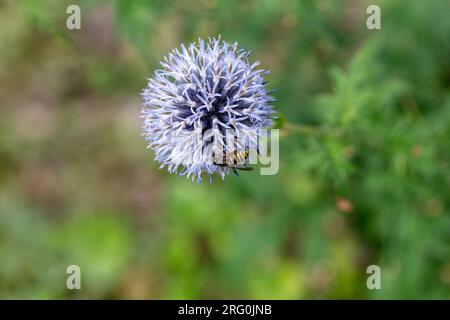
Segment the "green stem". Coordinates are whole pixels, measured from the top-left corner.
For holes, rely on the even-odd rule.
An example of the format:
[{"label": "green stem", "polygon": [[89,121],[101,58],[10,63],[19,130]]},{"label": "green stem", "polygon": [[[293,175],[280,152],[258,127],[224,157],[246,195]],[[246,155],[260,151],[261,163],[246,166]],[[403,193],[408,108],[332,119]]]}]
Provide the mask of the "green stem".
[{"label": "green stem", "polygon": [[285,123],[284,128],[282,128],[289,132],[293,132],[302,134],[321,135],[325,134],[325,132],[319,128],[314,126],[308,125],[299,124]]}]

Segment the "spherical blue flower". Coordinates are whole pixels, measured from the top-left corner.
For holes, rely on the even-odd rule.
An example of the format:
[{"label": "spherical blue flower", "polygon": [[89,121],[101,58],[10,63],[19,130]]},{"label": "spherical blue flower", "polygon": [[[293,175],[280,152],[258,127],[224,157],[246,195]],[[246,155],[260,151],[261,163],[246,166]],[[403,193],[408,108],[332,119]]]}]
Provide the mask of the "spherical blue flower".
[{"label": "spherical blue flower", "polygon": [[[237,48],[237,43],[232,44],[213,38],[206,42],[202,40],[174,50],[166,56],[161,64],[163,68],[154,72],[154,77],[149,79],[147,87],[143,91],[143,105],[141,113],[144,120],[144,135],[150,148],[154,150],[156,155],[155,160],[161,163],[160,169],[167,166],[169,171],[184,175],[200,181],[204,171],[212,179],[213,173],[219,173],[223,179],[230,171],[230,167],[219,163],[216,155],[234,151],[246,150],[256,147],[262,130],[271,126],[274,112],[270,103],[274,100],[266,89],[264,77],[269,72],[257,68],[259,62],[249,64],[249,53]],[[234,139],[228,139],[230,131]]]}]

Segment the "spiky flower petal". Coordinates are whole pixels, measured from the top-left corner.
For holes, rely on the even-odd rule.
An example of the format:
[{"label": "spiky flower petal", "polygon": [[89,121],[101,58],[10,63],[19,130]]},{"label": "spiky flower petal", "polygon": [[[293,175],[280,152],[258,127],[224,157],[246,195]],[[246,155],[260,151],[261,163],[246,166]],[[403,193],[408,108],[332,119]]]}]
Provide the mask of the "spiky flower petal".
[{"label": "spiky flower petal", "polygon": [[[175,172],[200,181],[203,171],[211,177],[216,172],[224,178],[230,171],[229,167],[218,164],[213,157],[219,150],[225,153],[231,150],[242,150],[256,147],[262,130],[272,125],[273,109],[269,104],[274,100],[266,90],[264,76],[269,72],[257,68],[259,61],[250,65],[248,58],[250,53],[238,48],[237,43],[232,44],[213,38],[205,42],[201,39],[196,43],[192,43],[187,47],[182,44],[181,49],[174,49],[161,63],[163,69],[155,70],[153,78],[148,79],[148,85],[142,92],[143,100],[142,115],[144,119],[144,135],[150,148],[154,150],[156,155],[155,160],[161,163],[161,168],[167,166],[170,172]],[[231,144],[227,137],[229,131],[233,132],[234,140]]]}]

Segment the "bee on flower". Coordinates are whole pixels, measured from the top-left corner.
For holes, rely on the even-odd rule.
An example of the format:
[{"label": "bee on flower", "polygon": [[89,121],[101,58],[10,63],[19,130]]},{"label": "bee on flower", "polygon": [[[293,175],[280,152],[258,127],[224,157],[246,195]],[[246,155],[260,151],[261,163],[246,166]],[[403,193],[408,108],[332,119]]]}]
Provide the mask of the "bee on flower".
[{"label": "bee on flower", "polygon": [[263,132],[273,124],[274,111],[271,105],[274,99],[266,89],[267,82],[264,78],[269,72],[258,68],[259,62],[250,64],[249,57],[250,53],[238,48],[237,43],[232,44],[222,41],[219,37],[192,43],[188,46],[181,45],[181,49],[175,49],[161,61],[162,69],[155,71],[153,78],[148,79],[148,86],[142,91],[143,103],[141,114],[144,120],[144,135],[149,147],[155,151],[155,160],[161,163],[160,168],[167,167],[169,172],[190,177],[194,180],[201,181],[203,172],[212,180],[213,174],[217,173],[223,178],[238,167],[224,163],[218,163],[217,159],[222,159],[222,155],[248,154],[248,149],[257,148],[258,140]]}]

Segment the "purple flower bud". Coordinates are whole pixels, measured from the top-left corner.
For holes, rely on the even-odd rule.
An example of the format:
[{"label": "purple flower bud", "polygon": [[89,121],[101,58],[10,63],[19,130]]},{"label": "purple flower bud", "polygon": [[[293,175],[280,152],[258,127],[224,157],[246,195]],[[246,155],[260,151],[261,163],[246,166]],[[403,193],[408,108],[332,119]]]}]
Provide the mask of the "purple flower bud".
[{"label": "purple flower bud", "polygon": [[[223,179],[230,171],[230,167],[218,165],[213,156],[221,151],[225,154],[230,150],[244,150],[250,148],[256,148],[261,129],[265,129],[271,126],[274,112],[270,103],[274,101],[266,89],[264,77],[268,72],[257,68],[259,62],[250,64],[248,60],[249,53],[237,48],[237,43],[230,44],[219,39],[210,39],[206,42],[202,40],[174,50],[166,56],[161,64],[163,68],[154,72],[154,77],[148,80],[148,85],[142,92],[143,99],[142,116],[144,120],[144,135],[149,147],[155,151],[155,160],[161,163],[161,168],[167,166],[169,171],[190,177],[199,181],[203,171],[211,177],[216,171]],[[226,136],[231,130],[234,136],[233,143]]]}]

